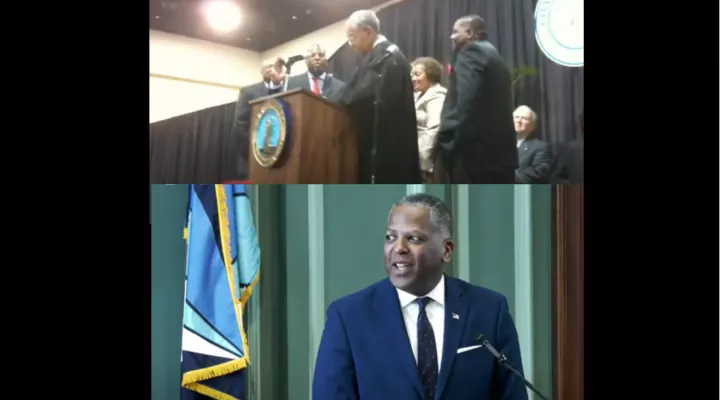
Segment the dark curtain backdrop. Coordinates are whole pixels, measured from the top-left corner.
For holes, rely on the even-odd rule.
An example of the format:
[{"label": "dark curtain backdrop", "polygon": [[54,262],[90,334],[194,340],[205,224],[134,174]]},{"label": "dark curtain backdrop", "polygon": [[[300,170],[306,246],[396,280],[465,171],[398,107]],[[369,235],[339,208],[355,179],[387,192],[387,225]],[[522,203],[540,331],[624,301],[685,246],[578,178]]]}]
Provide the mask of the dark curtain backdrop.
[{"label": "dark curtain backdrop", "polygon": [[150,168],[150,183],[188,184],[199,183],[213,184],[236,179],[237,149],[233,134],[235,103],[229,103],[178,116],[150,124],[149,154]]},{"label": "dark curtain backdrop", "polygon": [[[454,21],[463,15],[478,14],[485,19],[489,39],[498,49],[510,68],[521,66],[535,67],[540,71],[540,75],[527,77],[516,87],[515,100],[517,105],[526,104],[538,113],[539,121],[537,136],[551,143],[555,149],[562,143],[573,139],[579,134],[578,117],[583,108],[584,82],[583,68],[571,68],[558,65],[549,60],[538,47],[534,35],[534,12],[536,0],[406,0],[398,4],[378,12],[382,32],[388,39],[397,44],[410,61],[420,56],[430,56],[445,64],[450,64],[452,52],[450,37]],[[339,79],[348,80],[357,65],[357,58],[345,43],[329,60],[331,70]]]}]

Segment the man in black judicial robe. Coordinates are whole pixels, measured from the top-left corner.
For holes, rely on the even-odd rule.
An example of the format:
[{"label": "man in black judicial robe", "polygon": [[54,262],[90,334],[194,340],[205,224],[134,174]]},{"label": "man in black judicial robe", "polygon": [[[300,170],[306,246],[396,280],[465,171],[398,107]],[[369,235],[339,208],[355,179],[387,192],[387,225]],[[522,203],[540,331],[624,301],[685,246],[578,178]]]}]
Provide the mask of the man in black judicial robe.
[{"label": "man in black judicial robe", "polygon": [[[421,183],[421,178],[413,90],[410,75],[410,64],[397,47],[380,34],[379,20],[373,11],[361,10],[352,14],[348,20],[347,27],[348,44],[362,56],[358,68],[339,96],[337,101],[347,108],[355,125],[358,138],[358,183],[387,183],[404,184]],[[375,115],[376,90],[379,90],[379,104]]]},{"label": "man in black judicial robe", "polygon": [[487,39],[484,20],[480,16],[473,15],[459,18],[454,25],[452,35],[455,51],[451,74],[451,81],[441,115],[441,121],[433,153],[435,182],[440,183],[485,184],[513,184],[518,158],[514,130],[511,73],[497,50]]}]

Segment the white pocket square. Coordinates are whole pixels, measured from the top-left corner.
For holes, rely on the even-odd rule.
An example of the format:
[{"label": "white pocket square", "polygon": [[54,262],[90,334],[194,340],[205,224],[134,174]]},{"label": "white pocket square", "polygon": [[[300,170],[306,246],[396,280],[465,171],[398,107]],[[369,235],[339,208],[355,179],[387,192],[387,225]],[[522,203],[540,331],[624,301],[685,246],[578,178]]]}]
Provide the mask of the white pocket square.
[{"label": "white pocket square", "polygon": [[469,351],[482,347],[482,345],[473,345],[475,346],[471,346],[460,348],[457,350],[457,354],[463,353]]}]

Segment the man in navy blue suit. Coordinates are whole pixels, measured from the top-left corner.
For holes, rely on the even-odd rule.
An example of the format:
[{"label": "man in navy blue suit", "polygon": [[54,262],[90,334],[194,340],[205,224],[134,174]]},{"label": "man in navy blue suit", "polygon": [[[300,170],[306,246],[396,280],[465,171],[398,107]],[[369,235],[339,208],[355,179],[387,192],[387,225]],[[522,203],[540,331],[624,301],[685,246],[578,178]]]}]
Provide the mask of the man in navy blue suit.
[{"label": "man in navy blue suit", "polygon": [[510,315],[506,298],[499,293],[444,275],[444,265],[450,262],[453,249],[451,212],[441,200],[428,194],[411,194],[393,206],[389,215],[384,244],[385,270],[389,278],[334,302],[328,307],[326,324],[318,352],[312,387],[312,400],[444,400],[483,399],[527,400],[528,396],[523,382],[498,363],[491,353],[481,345],[480,335],[506,355],[510,364],[522,372],[521,358],[516,328]]}]

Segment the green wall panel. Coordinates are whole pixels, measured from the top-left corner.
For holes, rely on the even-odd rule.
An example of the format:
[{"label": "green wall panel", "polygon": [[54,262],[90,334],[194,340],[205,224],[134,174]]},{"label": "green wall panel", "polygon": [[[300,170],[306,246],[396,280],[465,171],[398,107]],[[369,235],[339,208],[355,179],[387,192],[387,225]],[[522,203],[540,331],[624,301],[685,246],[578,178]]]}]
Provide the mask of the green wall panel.
[{"label": "green wall panel", "polygon": [[367,186],[359,185],[327,185],[325,189],[325,289],[326,307],[331,302],[345,295],[352,293],[386,277],[383,264],[383,240],[389,211],[392,204],[404,196],[406,192],[406,185],[380,185],[369,190]]},{"label": "green wall panel", "polygon": [[182,235],[185,221],[187,194],[187,185],[151,185],[151,391],[153,400],[179,399],[180,393],[181,372],[180,365],[182,316],[184,299],[185,247]]},{"label": "green wall panel", "polygon": [[514,220],[513,185],[469,185],[469,208],[470,282],[502,293],[507,296],[511,311],[514,310]]}]

